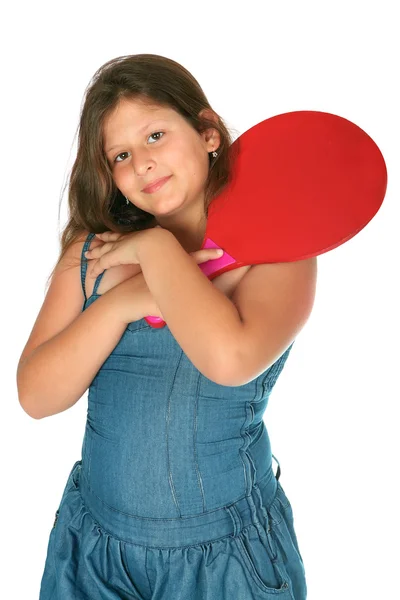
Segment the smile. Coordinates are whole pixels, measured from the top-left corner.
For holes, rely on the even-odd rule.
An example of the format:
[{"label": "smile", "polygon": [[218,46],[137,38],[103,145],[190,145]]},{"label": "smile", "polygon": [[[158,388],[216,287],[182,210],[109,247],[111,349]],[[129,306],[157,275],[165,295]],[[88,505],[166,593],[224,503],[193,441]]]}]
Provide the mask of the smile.
[{"label": "smile", "polygon": [[171,176],[170,176],[163,178],[154,184],[143,188],[142,192],[147,193],[153,193],[157,191],[169,180]]}]

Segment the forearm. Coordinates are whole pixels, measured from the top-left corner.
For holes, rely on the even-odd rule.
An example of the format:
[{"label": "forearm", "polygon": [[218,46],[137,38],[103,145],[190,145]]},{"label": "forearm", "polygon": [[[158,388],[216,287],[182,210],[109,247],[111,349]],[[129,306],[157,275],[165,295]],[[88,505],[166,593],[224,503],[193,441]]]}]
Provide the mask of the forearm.
[{"label": "forearm", "polygon": [[206,377],[218,382],[236,358],[237,345],[243,325],[236,307],[201,271],[199,267],[171,233],[165,230],[153,230],[152,235],[144,238],[138,251],[140,265],[148,287],[164,318],[171,332],[185,353],[192,362]]},{"label": "forearm", "polygon": [[88,388],[101,366],[117,344],[127,327],[118,318],[112,302],[105,294],[100,297],[74,320],[71,324],[58,334],[35,349],[18,367],[17,378],[18,394],[21,406],[32,417],[38,419],[62,412],[73,406],[82,396]]}]

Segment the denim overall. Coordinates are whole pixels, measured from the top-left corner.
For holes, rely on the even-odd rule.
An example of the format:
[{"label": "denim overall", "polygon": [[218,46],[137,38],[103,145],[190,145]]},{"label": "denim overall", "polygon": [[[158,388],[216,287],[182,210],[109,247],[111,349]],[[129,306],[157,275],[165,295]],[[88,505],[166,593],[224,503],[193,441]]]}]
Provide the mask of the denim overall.
[{"label": "denim overall", "polygon": [[[39,600],[249,600],[304,600],[306,596],[305,571],[294,529],[292,507],[279,482],[280,466],[274,476],[270,442],[263,418],[270,394],[291,350],[293,343],[271,367],[249,383],[234,387],[219,385],[201,374],[184,353],[167,326],[157,330],[142,319],[129,324],[115,348],[102,365],[89,387],[87,419],[81,459],[74,464],[67,481],[50,534]],[[97,290],[105,270],[97,277],[92,296],[87,299],[84,285],[87,265],[84,254],[95,234],[89,234],[83,248],[81,260],[81,280],[85,300],[82,311],[99,298]]]}]

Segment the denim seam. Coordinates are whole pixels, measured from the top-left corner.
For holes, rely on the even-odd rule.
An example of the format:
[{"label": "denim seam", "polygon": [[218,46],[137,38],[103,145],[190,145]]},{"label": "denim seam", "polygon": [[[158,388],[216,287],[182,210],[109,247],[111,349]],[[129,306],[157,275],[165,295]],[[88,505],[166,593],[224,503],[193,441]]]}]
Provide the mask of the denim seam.
[{"label": "denim seam", "polygon": [[148,547],[147,546],[145,549],[145,569],[148,582],[151,595],[153,595],[153,592],[151,584],[150,579],[147,568],[148,549]]},{"label": "denim seam", "polygon": [[[130,327],[128,327],[132,324],[130,322],[127,326],[127,327],[126,331],[131,334],[134,334],[140,331],[149,329],[151,327],[148,325],[142,324],[142,325],[137,327],[134,329],[130,329]],[[134,322],[136,322],[135,320]]]},{"label": "denim seam", "polygon": [[[91,465],[93,449],[93,433],[91,430],[89,438],[89,454],[87,458],[87,470],[88,476],[90,479],[91,471]],[[97,402],[93,400],[92,402],[93,406],[93,418],[94,424],[96,421],[96,408],[98,403]],[[93,385],[93,393],[96,397],[97,393],[97,377],[95,377],[95,378],[91,385]],[[90,425],[89,423],[89,427],[91,427]]]},{"label": "denim seam", "polygon": [[[113,533],[109,532],[106,528],[97,521],[84,501],[78,489],[80,495],[81,503],[85,510],[90,516],[92,520],[94,525],[99,532],[110,537],[118,542],[122,542],[129,545],[139,547],[145,549],[178,550],[189,548],[194,548],[203,546],[207,544],[215,543],[224,539],[232,538],[232,534],[228,534],[219,538],[215,538],[205,541],[185,546],[154,546],[136,543],[130,541],[123,538],[116,537]],[[249,524],[249,525],[242,529],[242,532],[250,528],[253,524]]]},{"label": "denim seam", "polygon": [[225,508],[229,515],[232,521],[234,529],[232,536],[233,537],[235,537],[237,535],[238,531],[238,526],[237,522],[236,515],[232,509],[233,509],[233,506],[226,506]]},{"label": "denim seam", "polygon": [[274,594],[281,594],[283,590],[288,591],[286,590],[290,589],[287,582],[278,566],[276,565],[279,575],[283,582],[281,587],[276,589],[266,586],[258,574],[253,564],[253,561],[244,545],[243,540],[238,536],[235,540],[236,545],[242,555],[244,554],[247,567],[254,582],[257,586],[263,593]]},{"label": "denim seam", "polygon": [[[104,502],[93,490],[90,486],[88,480],[83,471],[82,470],[79,477],[84,477],[86,481],[86,485],[92,494],[105,506],[110,510],[117,513],[127,516],[127,517],[139,520],[152,521],[160,523],[174,521],[178,519],[181,521],[195,517],[200,515],[192,515],[187,517],[169,518],[155,518],[139,516],[124,512],[117,509]],[[202,514],[212,514],[226,507],[219,507]],[[236,502],[243,499],[248,496],[242,496],[234,501]]]},{"label": "denim seam", "polygon": [[234,504],[226,507],[232,517],[234,521],[234,532],[233,537],[236,537],[236,535],[240,534],[242,531],[251,525],[251,523],[245,528],[243,526],[243,521],[241,517],[240,513]]},{"label": "denim seam", "polygon": [[204,490],[203,482],[198,462],[197,449],[197,420],[198,406],[200,383],[200,373],[198,373],[197,378],[196,399],[194,407],[194,421],[193,444],[193,450],[194,454],[195,466],[202,497],[202,504],[203,512],[207,511],[206,510],[206,506]]},{"label": "denim seam", "polygon": [[[81,504],[90,516],[97,529],[116,540],[134,546],[138,546],[144,548],[169,549],[170,550],[195,547],[219,541],[233,536],[229,534],[203,542],[186,546],[150,546],[136,543],[117,537],[100,524],[94,516],[82,497],[80,489],[75,490],[79,493]],[[97,498],[111,510],[127,515],[126,513],[122,513],[106,504],[92,491],[91,491]],[[251,523],[241,529],[240,534],[254,525]],[[171,519],[157,519],[157,521],[168,521]],[[154,521],[156,519],[144,518],[149,521]],[[226,509],[233,507],[231,506],[222,507]],[[145,519],[142,517],[132,517],[134,518]],[[80,477],[84,476],[81,471]],[[240,515],[239,516],[241,523],[242,523]],[[220,508],[215,510],[221,510]],[[214,510],[209,512],[215,512]]]},{"label": "denim seam", "polygon": [[168,396],[167,420],[166,429],[166,450],[167,454],[168,476],[169,484],[171,491],[173,499],[177,509],[178,517],[181,517],[181,512],[179,506],[178,500],[176,496],[172,474],[170,465],[169,448],[168,440],[169,432],[170,408],[170,403],[172,391],[174,387],[175,382],[180,363],[181,363],[183,354],[183,350],[181,350],[180,356],[177,362],[173,379],[172,378],[171,387]]},{"label": "denim seam", "polygon": [[[247,466],[243,458],[243,454],[245,454],[248,460],[247,450],[249,443],[248,438],[249,440],[248,431],[247,432],[248,426],[246,425],[248,418],[248,409],[250,404],[253,417],[254,419],[254,411],[250,401],[244,404],[245,417],[240,430],[240,435],[243,441],[242,445],[239,449],[239,455],[242,461],[244,473],[246,496],[252,491],[248,487]],[[251,469],[249,464],[250,471]]]}]

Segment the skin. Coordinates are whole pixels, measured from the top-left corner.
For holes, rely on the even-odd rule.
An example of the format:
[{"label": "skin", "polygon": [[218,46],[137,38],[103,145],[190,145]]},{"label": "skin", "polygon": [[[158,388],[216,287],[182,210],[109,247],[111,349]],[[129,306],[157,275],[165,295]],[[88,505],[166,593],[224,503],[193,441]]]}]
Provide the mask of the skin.
[{"label": "skin", "polygon": [[[216,150],[220,143],[220,135],[216,129],[210,129],[200,134],[179,114],[172,109],[155,105],[149,106],[138,100],[129,100],[123,99],[105,121],[103,131],[103,143],[107,159],[111,169],[113,178],[120,191],[136,206],[154,215],[158,225],[172,233],[187,252],[194,252],[200,249],[206,229],[206,219],[204,209],[204,190],[209,168],[209,152]],[[171,179],[158,191],[150,194],[140,191],[153,180],[171,175]],[[207,113],[216,122],[217,116],[207,108],[199,114]],[[140,133],[141,128],[148,124],[147,128]]]}]

